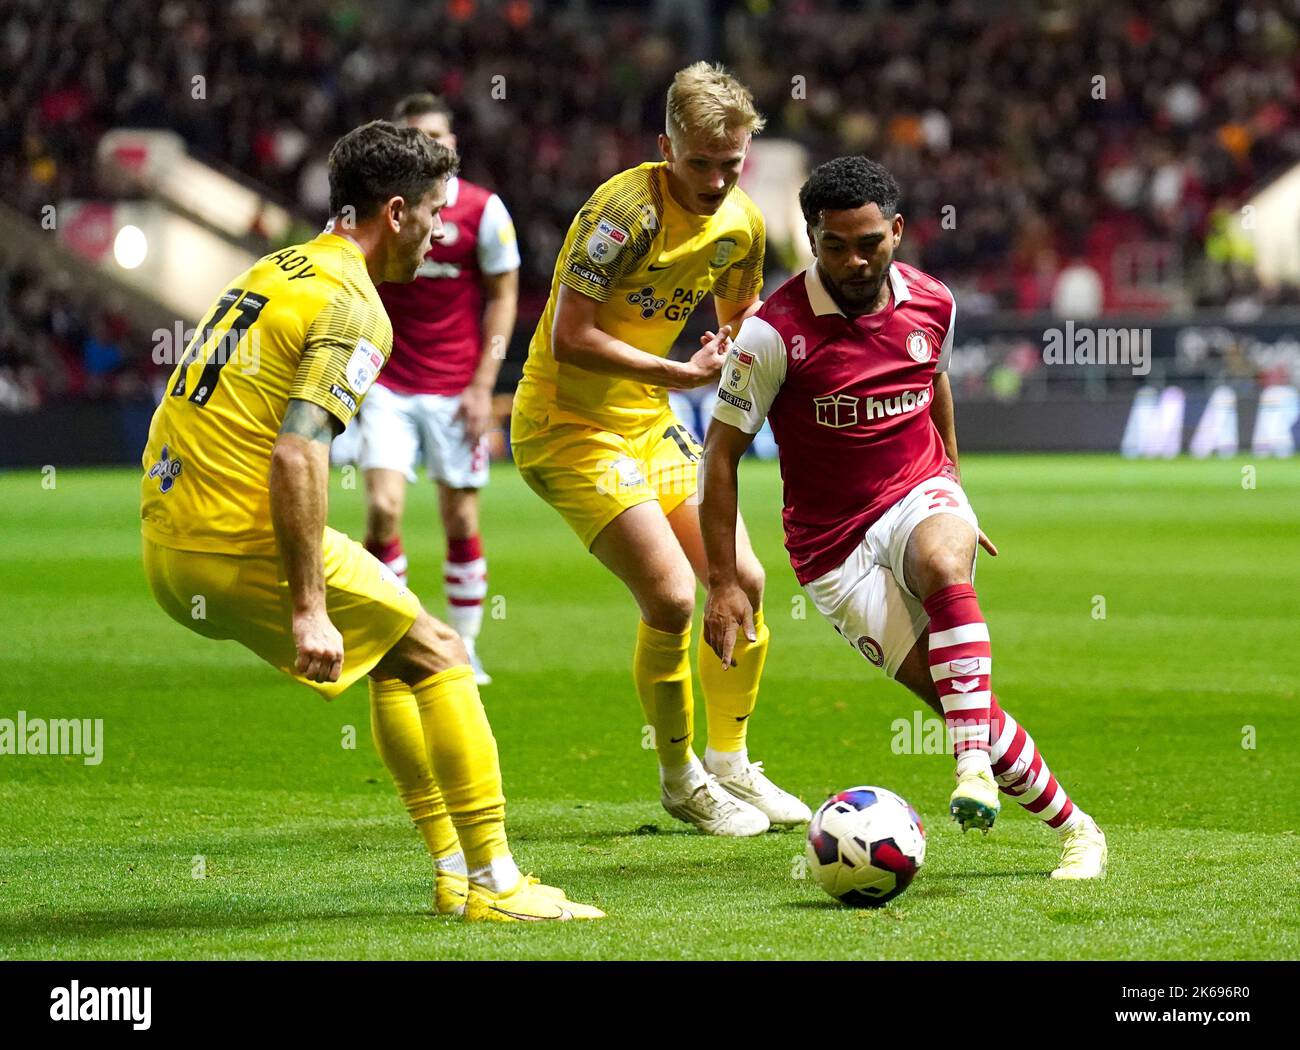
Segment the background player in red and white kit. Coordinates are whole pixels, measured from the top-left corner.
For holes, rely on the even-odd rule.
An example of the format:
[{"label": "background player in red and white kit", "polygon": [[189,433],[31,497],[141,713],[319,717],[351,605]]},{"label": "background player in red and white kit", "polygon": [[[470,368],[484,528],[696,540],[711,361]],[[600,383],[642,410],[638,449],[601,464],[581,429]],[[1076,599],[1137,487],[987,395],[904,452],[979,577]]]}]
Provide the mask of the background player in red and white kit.
[{"label": "background player in red and white kit", "polygon": [[[433,244],[413,283],[380,285],[379,292],[394,328],[393,354],[360,411],[361,466],[365,474],[368,509],[366,547],[406,582],[407,560],[400,537],[406,482],[416,481],[415,466],[422,456],[430,478],[437,483],[447,551],[443,572],[449,622],[463,638],[480,685],[490,683],[476,651],[487,587],[487,568],[479,532],[478,491],[488,480],[488,453],[484,435],[490,426],[492,391],[516,320],[520,258],[513,223],[499,195],[455,176],[448,183],[448,202],[442,213],[444,236]],[[449,106],[435,95],[424,93],[403,98],[395,110],[394,123],[415,127],[450,149],[456,148]]]},{"label": "background player in red and white kit", "polygon": [[797,577],[823,616],[865,657],[945,716],[954,744],[957,783],[949,808],[963,829],[991,827],[999,810],[998,787],[1061,835],[1063,854],[1053,878],[1092,878],[1104,875],[1108,846],[1096,823],[1070,800],[1027,733],[1000,706],[990,684],[991,654],[988,631],[972,584],[977,542],[996,556],[961,487],[948,366],[956,305],[944,284],[892,258],[904,230],[897,184],[887,170],[863,156],[840,157],[816,168],[799,194],[816,263],[784,284],[742,327],[728,355],[701,470],[701,516],[710,576],[704,628],[707,642],[726,664],[739,631],[749,629],[752,613],[734,565],[738,462],[766,417],[781,450],[786,544]]}]

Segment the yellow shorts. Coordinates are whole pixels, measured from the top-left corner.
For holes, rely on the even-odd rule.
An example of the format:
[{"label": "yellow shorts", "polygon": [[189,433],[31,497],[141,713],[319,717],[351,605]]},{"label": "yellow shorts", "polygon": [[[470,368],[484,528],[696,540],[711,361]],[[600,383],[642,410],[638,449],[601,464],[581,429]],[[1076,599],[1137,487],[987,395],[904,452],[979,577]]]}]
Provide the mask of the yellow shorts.
[{"label": "yellow shorts", "polygon": [[634,435],[625,435],[576,424],[557,424],[534,431],[517,413],[512,427],[512,448],[517,468],[528,485],[563,517],[589,549],[601,531],[623,511],[645,502],[658,501],[666,515],[697,493],[697,466],[703,448],[670,410]]},{"label": "yellow shorts", "polygon": [[290,594],[278,558],[207,553],[172,549],[143,538],[143,558],[146,578],[159,605],[177,622],[204,637],[237,641],[274,666],[331,700],[373,669],[394,644],[406,634],[421,611],[419,600],[361,545],[333,529],[326,528],[322,548],[328,617],[343,637],[344,662],[338,682],[313,683],[295,672],[296,652],[292,631]]}]

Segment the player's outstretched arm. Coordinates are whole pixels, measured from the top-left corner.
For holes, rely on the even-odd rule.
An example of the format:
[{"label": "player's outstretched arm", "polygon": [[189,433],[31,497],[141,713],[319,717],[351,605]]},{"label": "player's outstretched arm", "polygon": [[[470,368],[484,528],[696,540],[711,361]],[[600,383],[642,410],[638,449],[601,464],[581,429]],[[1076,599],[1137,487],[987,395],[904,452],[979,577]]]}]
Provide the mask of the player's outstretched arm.
[{"label": "player's outstretched arm", "polygon": [[272,454],[269,481],[271,516],[293,604],[292,619],[297,656],[296,671],[313,682],[337,681],[342,670],[343,652],[342,636],[329,620],[326,609],[322,546],[326,521],[330,445],[339,426],[336,418],[323,408],[306,401],[290,399]]},{"label": "player's outstretched arm", "polygon": [[763,304],[763,300],[756,294],[745,302],[736,302],[714,295],[715,312],[720,326],[725,325],[730,327],[732,331],[738,332],[745,320],[757,313]]},{"label": "player's outstretched arm", "polygon": [[[959,483],[961,479],[959,459],[955,429],[955,416],[950,381],[947,372],[936,373],[934,381],[934,396],[931,407],[931,418],[941,438],[947,455],[956,469]],[[997,557],[998,550],[981,529],[978,535],[980,545],[992,556]]]},{"label": "player's outstretched arm", "polygon": [[552,331],[552,348],[557,361],[590,371],[671,389],[692,389],[717,380],[729,348],[730,329],[725,328],[719,333],[706,333],[701,348],[689,361],[680,362],[650,354],[604,332],[596,324],[598,301],[562,284],[557,297],[555,319]]},{"label": "player's outstretched arm", "polygon": [[708,565],[708,587],[703,628],[705,641],[721,659],[724,669],[730,667],[738,630],[743,630],[747,640],[756,641],[754,613],[749,600],[738,580],[736,565],[736,542],[738,507],[738,462],[753,441],[753,435],[715,418],[710,424],[705,442],[705,450],[699,470],[700,503],[699,516]]}]

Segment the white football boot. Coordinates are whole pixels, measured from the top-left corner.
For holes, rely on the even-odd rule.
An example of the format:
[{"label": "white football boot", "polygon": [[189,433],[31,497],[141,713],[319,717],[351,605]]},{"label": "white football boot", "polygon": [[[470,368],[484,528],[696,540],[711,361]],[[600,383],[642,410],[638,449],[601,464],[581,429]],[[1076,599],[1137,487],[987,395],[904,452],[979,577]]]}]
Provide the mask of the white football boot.
[{"label": "white football boot", "polygon": [[1090,816],[1085,818],[1073,827],[1060,832],[1062,855],[1060,866],[1051,872],[1051,878],[1059,880],[1084,880],[1104,877],[1108,860],[1108,848],[1105,836]]},{"label": "white football boot", "polygon": [[704,781],[686,789],[687,793],[680,796],[671,796],[666,788],[661,789],[661,802],[665,810],[676,819],[695,825],[706,834],[727,837],[747,837],[761,834],[769,829],[770,823],[768,816],[756,807],[732,795],[721,787],[717,778],[711,774],[704,774]]},{"label": "white football boot", "polygon": [[735,773],[717,776],[717,784],[735,798],[761,811],[773,826],[795,826],[811,821],[811,810],[799,798],[775,785],[764,773],[762,762],[749,762]]}]

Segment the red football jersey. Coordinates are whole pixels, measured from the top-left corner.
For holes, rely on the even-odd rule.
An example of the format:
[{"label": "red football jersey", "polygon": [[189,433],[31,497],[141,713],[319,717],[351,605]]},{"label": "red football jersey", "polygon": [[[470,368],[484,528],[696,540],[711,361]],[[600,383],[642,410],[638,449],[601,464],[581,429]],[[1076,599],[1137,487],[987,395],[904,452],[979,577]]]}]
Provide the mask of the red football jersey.
[{"label": "red football jersey", "polygon": [[879,517],[922,480],[954,471],[930,414],[935,373],[946,370],[951,351],[955,303],[945,285],[910,266],[896,262],[889,271],[890,303],[879,313],[851,319],[840,311],[818,277],[816,265],[784,283],[740,329],[723,371],[714,418],[754,434],[768,418],[779,449],[783,486],[786,545],[798,580],[805,584],[840,566]]},{"label": "red football jersey", "polygon": [[448,182],[448,202],[441,212],[445,237],[432,245],[412,283],[382,283],[378,289],[393,326],[393,353],[377,381],[397,393],[459,395],[471,381],[482,351],[483,274],[499,274],[519,267],[520,261],[513,223],[500,198],[490,191],[456,177]]}]

